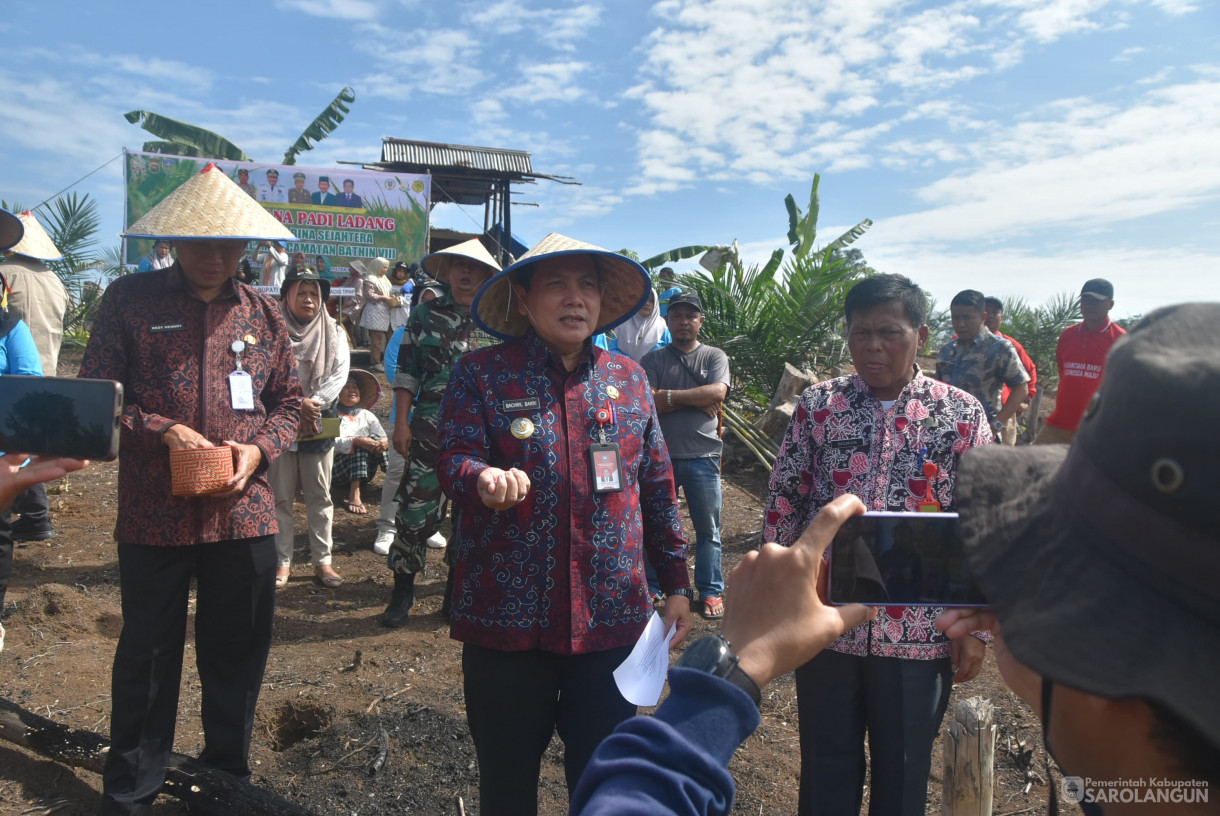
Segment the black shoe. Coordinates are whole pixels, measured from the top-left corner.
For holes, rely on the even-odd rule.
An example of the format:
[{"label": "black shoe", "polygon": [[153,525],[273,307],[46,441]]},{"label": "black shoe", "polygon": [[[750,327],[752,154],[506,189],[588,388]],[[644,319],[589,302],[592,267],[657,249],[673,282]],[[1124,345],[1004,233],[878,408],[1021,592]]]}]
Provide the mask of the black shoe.
[{"label": "black shoe", "polygon": [[409,612],[414,602],[414,573],[404,574],[395,573],[395,585],[390,602],[382,616],[381,621],[384,627],[397,629],[405,626],[408,620]]},{"label": "black shoe", "polygon": [[31,542],[48,540],[54,538],[56,534],[49,520],[34,522],[25,522],[25,519],[18,519],[11,524],[11,536],[14,541]]}]

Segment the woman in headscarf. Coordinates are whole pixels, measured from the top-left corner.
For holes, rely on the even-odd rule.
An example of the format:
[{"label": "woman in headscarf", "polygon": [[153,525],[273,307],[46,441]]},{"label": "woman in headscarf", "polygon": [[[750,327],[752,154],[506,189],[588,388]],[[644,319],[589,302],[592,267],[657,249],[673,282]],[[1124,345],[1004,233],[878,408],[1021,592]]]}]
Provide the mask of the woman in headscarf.
[{"label": "woman in headscarf", "polygon": [[369,274],[364,283],[364,306],[359,325],[369,331],[370,371],[384,372],[382,360],[388,334],[390,330],[390,310],[392,305],[397,305],[398,299],[392,292],[392,285],[386,275],[390,262],[382,257],[377,257],[369,265]]},{"label": "woman in headscarf", "polygon": [[[280,305],[292,344],[304,398],[298,437],[310,437],[320,434],[322,415],[335,401],[348,378],[350,356],[345,335],[323,307],[329,294],[330,284],[309,267],[293,270],[282,285]],[[295,442],[270,465],[269,479],[275,495],[279,531],[276,537],[278,560],[276,584],[280,588],[287,583],[292,562],[294,537],[293,504],[297,486],[302,489],[305,501],[311,557],[317,582],[328,589],[340,586],[343,580],[331,566],[333,507],[330,490],[334,451],[334,438]]]},{"label": "woman in headscarf", "polygon": [[636,314],[629,318],[621,325],[612,331],[597,335],[593,343],[599,347],[626,355],[637,363],[651,350],[668,345],[672,340],[664,318],[660,315],[659,300],[656,291],[651,289],[649,298]]},{"label": "woman in headscarf", "polygon": [[155,243],[152,251],[140,261],[137,267],[138,273],[167,268],[173,265],[174,259],[171,255],[169,242],[160,240]]}]

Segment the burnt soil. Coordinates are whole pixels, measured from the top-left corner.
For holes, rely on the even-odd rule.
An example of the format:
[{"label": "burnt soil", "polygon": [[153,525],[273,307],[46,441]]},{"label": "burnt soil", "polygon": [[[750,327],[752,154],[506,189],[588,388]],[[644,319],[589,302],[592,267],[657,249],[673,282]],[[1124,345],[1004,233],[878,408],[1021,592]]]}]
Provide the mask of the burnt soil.
[{"label": "burnt soil", "polygon": [[[278,593],[275,635],[261,696],[251,755],[254,782],[320,814],[479,814],[476,762],[463,707],[460,649],[439,613],[445,573],[436,552],[417,586],[417,602],[405,629],[387,630],[377,620],[390,595],[391,575],[371,549],[381,477],[364,496],[369,515],[351,515],[335,504],[334,565],[346,582],[335,591],[315,585],[309,561],[302,504],[297,504],[296,561],[290,583]],[[0,697],[68,726],[108,734],[110,667],[121,624],[117,560],[111,533],[116,512],[117,464],[103,462],[49,487],[57,538],[17,547],[4,621],[8,634],[0,660]],[[760,728],[739,749],[730,767],[737,781],[736,814],[795,813],[799,757],[795,688],[789,674],[765,689]],[[954,689],[950,710],[958,700],[982,695],[995,705],[997,726],[995,814],[1033,813],[1045,808],[1047,795],[1040,730],[1035,715],[1002,684],[990,651],[980,677]],[[93,814],[101,784],[97,774],[64,766],[0,740],[0,814]],[[749,460],[728,460],[725,468],[723,549],[726,574],[759,541],[767,472]],[[198,679],[188,636],[175,750],[193,756],[202,748]],[[566,813],[561,742],[555,737],[544,759],[540,785],[540,814]],[[926,813],[941,812],[941,742],[937,740]],[[188,812],[178,801],[162,795],[153,812],[165,815]],[[60,375],[74,375],[80,355],[66,349],[60,360]],[[697,618],[692,640],[716,630],[716,624]],[[384,743],[389,747],[379,771],[371,771]],[[388,394],[375,411],[388,423]]]}]

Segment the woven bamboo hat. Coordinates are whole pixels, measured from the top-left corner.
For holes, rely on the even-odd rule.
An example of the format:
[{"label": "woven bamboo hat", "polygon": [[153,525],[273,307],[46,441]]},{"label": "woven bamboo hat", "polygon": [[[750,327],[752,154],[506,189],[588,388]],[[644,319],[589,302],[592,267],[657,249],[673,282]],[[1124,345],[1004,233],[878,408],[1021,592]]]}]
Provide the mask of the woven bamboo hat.
[{"label": "woven bamboo hat", "polygon": [[64,254],[58,249],[32,212],[27,210],[15,216],[21,221],[24,228],[24,236],[7,251],[41,260],[60,260]]},{"label": "woven bamboo hat", "polygon": [[490,268],[490,274],[498,273],[502,269],[486,249],[478,238],[474,238],[428,255],[423,259],[422,264],[427,273],[433,278],[442,283],[448,284],[448,271],[451,258],[457,256],[469,258]]},{"label": "woven bamboo hat", "polygon": [[623,255],[552,232],[544,238],[517,261],[489,280],[476,294],[471,310],[475,320],[483,329],[504,340],[525,334],[530,325],[527,317],[519,313],[511,284],[521,270],[542,259],[573,255],[587,255],[592,257],[598,271],[602,288],[600,313],[594,333],[604,332],[617,326],[639,310],[651,291],[651,280],[642,266]]},{"label": "woven bamboo hat", "polygon": [[376,377],[367,370],[352,367],[349,371],[348,379],[356,381],[360,389],[361,396],[360,407],[371,410],[381,396],[381,387]]},{"label": "woven bamboo hat", "polygon": [[179,240],[228,239],[295,241],[295,236],[215,165],[209,163],[199,174],[190,178],[124,232],[127,238],[165,238]]},{"label": "woven bamboo hat", "polygon": [[0,250],[6,250],[21,240],[24,232],[24,226],[19,218],[6,210],[0,210]]}]

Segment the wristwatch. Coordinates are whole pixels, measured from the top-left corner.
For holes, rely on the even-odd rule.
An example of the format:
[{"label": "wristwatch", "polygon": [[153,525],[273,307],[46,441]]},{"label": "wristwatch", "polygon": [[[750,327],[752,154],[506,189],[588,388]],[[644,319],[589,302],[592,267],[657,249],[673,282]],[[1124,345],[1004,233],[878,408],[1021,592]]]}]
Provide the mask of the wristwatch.
[{"label": "wristwatch", "polygon": [[693,603],[695,594],[693,589],[686,587],[688,588],[677,589],[667,594],[670,595],[680,595],[686,597],[689,601]]},{"label": "wristwatch", "polygon": [[703,671],[726,680],[740,688],[748,694],[756,706],[760,706],[761,698],[761,690],[757,684],[739,665],[738,657],[732,652],[730,644],[723,636],[716,635],[703,638],[687,646],[676,666]]}]

